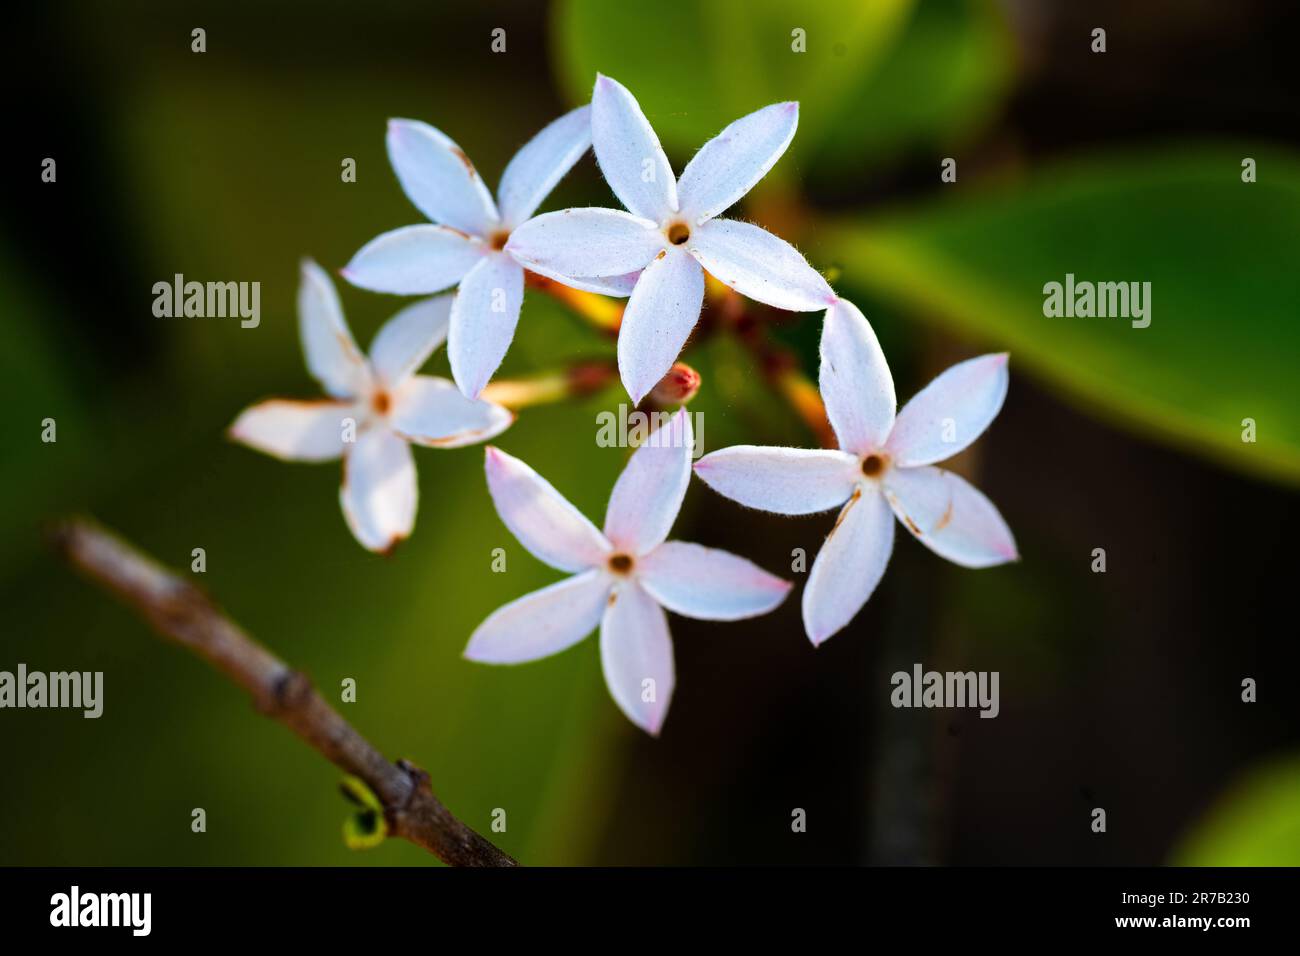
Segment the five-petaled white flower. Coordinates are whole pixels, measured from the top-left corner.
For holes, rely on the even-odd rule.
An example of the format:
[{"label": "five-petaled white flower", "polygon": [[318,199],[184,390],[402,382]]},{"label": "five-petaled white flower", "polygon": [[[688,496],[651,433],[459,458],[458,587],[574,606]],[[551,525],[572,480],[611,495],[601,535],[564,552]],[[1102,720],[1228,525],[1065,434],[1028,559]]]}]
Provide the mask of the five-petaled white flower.
[{"label": "five-petaled white flower", "polygon": [[340,498],[346,521],[360,544],[373,551],[387,552],[412,532],[418,495],[415,467],[408,443],[447,448],[480,442],[499,434],[511,424],[514,415],[496,404],[465,398],[450,380],[414,374],[447,336],[452,296],[446,295],[413,303],[396,314],[375,336],[368,359],[359,351],[346,324],[337,293],[328,276],[312,261],[304,260],[298,299],[300,333],[308,369],[331,397],[317,400],[270,399],[244,410],[230,428],[231,438],[284,460],[318,462],[344,457]]},{"label": "five-petaled white flower", "polygon": [[[402,294],[429,294],[460,285],[451,309],[448,353],[454,380],[467,397],[476,398],[499,366],[513,338],[524,296],[524,269],[503,249],[514,228],[532,215],[556,184],[584,154],[591,143],[590,107],[582,106],[553,121],[517,152],[503,172],[496,203],[466,155],[450,138],[426,123],[400,119],[390,120],[386,140],[391,164],[407,196],[434,224],[409,225],[380,235],[360,249],[341,273],[351,284],[373,291]],[[583,282],[583,289],[626,297],[632,286],[632,276]]]},{"label": "five-petaled white flower", "polygon": [[780,605],[791,585],[737,555],[691,543],[667,540],[689,484],[692,437],[689,415],[681,409],[632,455],[610,496],[603,533],[525,463],[489,446],[485,468],[489,489],[502,520],[523,546],[541,561],[575,575],[500,607],[477,628],[464,651],[468,659],[488,663],[520,663],[551,655],[574,645],[599,625],[602,667],[612,698],[633,722],[653,735],[661,730],[675,683],[672,644],[663,608],[697,619],[730,621],[761,615]]},{"label": "five-petaled white flower", "polygon": [[640,272],[625,311],[618,340],[618,360],[622,381],[633,400],[639,402],[669,370],[699,319],[704,292],[704,270],[746,296],[784,310],[819,311],[835,301],[834,291],[793,246],[754,224],[715,217],[738,201],[771,169],[792,140],[798,121],[798,103],[773,104],[735,121],[700,149],[677,180],[652,128],[629,90],[602,74],[596,80],[590,109],[594,152],[609,186],[628,211],[596,208],[568,209],[539,216],[517,227],[504,248],[530,270],[569,285],[620,280]]},{"label": "five-petaled white flower", "polygon": [[890,508],[919,541],[941,556],[966,567],[983,568],[1018,559],[1014,536],[993,504],[959,475],[931,466],[961,451],[982,433],[1000,410],[1008,387],[1007,354],[986,355],[957,364],[934,379],[895,416],[896,400],[892,377],[873,331],[859,309],[842,299],[826,311],[820,346],[820,390],[841,450],[812,450],[734,445],[705,456],[695,466],[696,473],[719,493],[750,507],[787,515],[812,514],[844,505],[814,563],[803,595],[802,610],[807,635],[816,646],[843,628],[863,606],[881,578],[891,554],[894,532]]}]

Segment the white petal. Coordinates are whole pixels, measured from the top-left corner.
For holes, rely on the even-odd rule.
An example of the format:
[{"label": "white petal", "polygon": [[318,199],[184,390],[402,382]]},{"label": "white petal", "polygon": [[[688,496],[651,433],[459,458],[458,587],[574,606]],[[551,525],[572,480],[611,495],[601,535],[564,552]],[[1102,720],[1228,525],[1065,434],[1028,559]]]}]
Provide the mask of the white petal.
[{"label": "white petal", "polygon": [[858,458],[842,451],[741,445],[725,448],[707,455],[695,463],[694,470],[703,481],[720,494],[749,507],[785,515],[802,515],[826,511],[840,506],[852,495],[861,476]]},{"label": "white petal", "polygon": [[735,121],[702,147],[683,171],[678,184],[680,211],[697,225],[727,209],[752,189],[782,156],[793,138],[798,122],[798,102],[786,102],[767,106]]},{"label": "white petal", "polygon": [[601,170],[611,189],[627,209],[634,214],[659,223],[678,210],[676,179],[654,131],[632,94],[614,79],[598,74],[591,101],[593,146]]},{"label": "white petal", "polygon": [[605,536],[615,548],[633,555],[644,554],[666,539],[678,514],[690,480],[693,439],[690,417],[684,407],[648,436],[643,444],[635,451],[615,484],[608,504],[604,528]]},{"label": "white petal", "polygon": [[679,541],[666,541],[638,562],[640,581],[645,590],[663,606],[679,614],[699,619],[731,621],[768,613],[782,602],[792,585],[745,559],[725,551]]},{"label": "white petal", "polygon": [[968,446],[987,428],[1001,408],[1008,388],[1007,353],[1000,353],[973,358],[947,369],[910,400],[899,413],[886,446],[900,468],[930,464],[949,458]]},{"label": "white petal", "polygon": [[737,220],[713,219],[693,229],[687,245],[690,251],[714,277],[747,297],[780,309],[795,311],[815,311],[825,309],[836,301],[836,296],[823,277],[813,269],[793,246],[758,226]]},{"label": "white petal", "polygon": [[895,419],[896,399],[892,376],[873,329],[856,306],[841,298],[825,315],[820,344],[820,389],[830,422],[843,450],[862,455],[880,449],[888,438]]},{"label": "white petal", "polygon": [[389,386],[398,386],[425,362],[436,348],[446,340],[450,319],[452,295],[443,295],[410,304],[398,312],[380,329],[371,345],[370,354],[371,367],[378,377]]},{"label": "white petal", "polygon": [[984,495],[958,475],[935,467],[894,468],[885,478],[886,495],[895,513],[916,538],[940,556],[965,567],[983,568],[1018,560],[1018,553],[1012,533],[996,508]]},{"label": "white petal", "polygon": [[467,659],[483,663],[510,664],[531,661],[558,653],[576,644],[593,631],[600,622],[606,607],[611,586],[608,576],[596,569],[563,580],[504,605],[488,617],[473,633],[464,653]]},{"label": "white petal", "polygon": [[446,448],[460,447],[484,441],[498,435],[512,424],[514,416],[509,410],[490,402],[466,398],[452,382],[439,378],[417,375],[407,379],[392,395],[393,406],[390,416],[392,428],[405,438],[422,445]]},{"label": "white petal", "polygon": [[573,288],[614,297],[625,298],[629,297],[639,279],[641,273],[638,271],[621,276],[601,277],[566,277],[548,276],[556,281]]},{"label": "white petal", "polygon": [[403,189],[414,205],[432,221],[478,236],[485,236],[497,227],[499,219],[495,205],[490,194],[465,153],[452,140],[430,125],[419,121],[396,119],[389,122],[386,140],[390,161]]},{"label": "white petal", "polygon": [[453,379],[468,398],[476,398],[498,368],[512,341],[520,313],[524,291],[524,271],[509,255],[492,253],[481,260],[462,280],[452,305],[448,352]]},{"label": "white petal", "polygon": [[328,275],[311,259],[303,259],[301,266],[301,278],[298,294],[299,333],[308,369],[330,395],[337,397],[355,397],[367,390],[368,374],[366,363],[347,326],[336,290]]},{"label": "white petal", "polygon": [[894,532],[894,521],[884,495],[867,490],[858,493],[845,505],[813,564],[803,596],[803,616],[807,634],[814,645],[819,645],[848,624],[868,600],[882,576],[892,551]]},{"label": "white petal", "polygon": [[661,607],[636,584],[629,582],[621,585],[611,594],[601,625],[600,643],[602,667],[610,693],[618,706],[631,721],[654,736],[658,734],[668,709],[675,683],[673,651],[665,614]]},{"label": "white petal", "polygon": [[337,459],[344,451],[344,420],[358,414],[352,402],[326,400],[304,401],[272,399],[245,409],[231,426],[228,433],[231,439],[283,460],[316,462]]},{"label": "white petal", "polygon": [[504,250],[526,268],[567,284],[569,277],[619,277],[638,272],[662,249],[665,240],[653,223],[621,211],[594,207],[561,210],[536,217],[514,229]]},{"label": "white petal", "polygon": [[551,485],[524,462],[490,446],[486,452],[485,467],[489,489],[500,518],[525,548],[540,560],[560,570],[574,572],[602,564],[611,549],[604,536]]},{"label": "white petal", "polygon": [[484,255],[486,247],[455,230],[444,226],[423,224],[404,227],[380,235],[363,246],[340,273],[355,286],[373,291],[400,294],[426,294],[440,292],[456,284]]},{"label": "white petal", "polygon": [[418,490],[414,462],[407,442],[384,427],[374,427],[362,432],[346,454],[340,500],[347,524],[358,541],[369,550],[384,553],[389,552],[412,532],[416,513]]},{"label": "white petal", "polygon": [[677,358],[699,319],[704,295],[704,275],[699,265],[692,257],[675,246],[661,250],[643,271],[624,310],[617,347],[619,369],[623,383],[634,402],[639,402],[667,373]]},{"label": "white petal", "polygon": [[508,230],[528,219],[560,180],[591,146],[590,106],[583,106],[569,112],[548,124],[515,154],[504,171],[498,189],[502,226]]}]

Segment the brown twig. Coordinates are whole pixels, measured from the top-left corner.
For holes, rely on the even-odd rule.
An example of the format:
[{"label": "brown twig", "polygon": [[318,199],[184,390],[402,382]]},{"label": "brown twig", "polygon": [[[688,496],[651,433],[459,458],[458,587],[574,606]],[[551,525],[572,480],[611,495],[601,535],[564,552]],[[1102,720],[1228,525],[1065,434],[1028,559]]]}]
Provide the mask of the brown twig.
[{"label": "brown twig", "polygon": [[733,290],[727,289],[718,301],[722,321],[735,337],[754,357],[765,380],[792,408],[825,449],[838,447],[817,385],[802,371],[798,359],[791,350],[772,339],[768,332],[769,323],[764,315],[752,309]]},{"label": "brown twig", "polygon": [[61,555],[82,573],[137,610],[160,634],[198,655],[250,694],[257,711],[283,724],[339,768],[365,782],[382,803],[389,834],[405,838],[454,866],[514,866],[515,861],[458,819],[431,793],[428,774],[406,761],[390,762],[319,695],[305,675],[291,668],[226,617],[199,588],[172,573],[93,522],[76,517],[56,524],[49,537]]}]

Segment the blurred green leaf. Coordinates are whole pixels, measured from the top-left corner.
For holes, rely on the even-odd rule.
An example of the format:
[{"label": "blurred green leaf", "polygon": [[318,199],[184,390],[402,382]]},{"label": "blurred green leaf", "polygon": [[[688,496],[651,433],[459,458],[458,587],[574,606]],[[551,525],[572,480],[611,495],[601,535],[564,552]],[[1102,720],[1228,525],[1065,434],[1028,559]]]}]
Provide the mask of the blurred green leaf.
[{"label": "blurred green leaf", "polygon": [[929,0],[918,5],[897,43],[893,44],[877,69],[858,73],[856,85],[836,91],[838,111],[817,159],[840,171],[854,170],[863,160],[885,161],[904,149],[956,143],[982,127],[993,116],[1013,76],[1016,56],[1012,36],[996,5],[985,0]]},{"label": "blurred green leaf", "polygon": [[[1300,479],[1300,393],[1293,363],[1300,346],[1300,272],[1294,268],[1294,252],[1300,242],[1300,165],[1294,157],[1244,147],[1185,147],[1176,152],[1104,157],[1044,168],[1028,183],[877,220],[861,219],[822,231],[820,239],[843,258],[845,282],[913,307],[919,317],[943,321],[993,346],[1013,351],[1013,367],[1027,368],[1116,423],[1198,450],[1243,471],[1289,481]],[[1078,280],[1151,282],[1151,325],[1137,330],[1127,319],[1045,317],[1044,284],[1064,281],[1068,272]],[[1245,185],[1240,178],[1242,156],[1258,158],[1260,182]],[[1242,443],[1242,420],[1257,421],[1257,443]]]},{"label": "blurred green leaf", "polygon": [[1174,852],[1172,864],[1183,866],[1300,866],[1300,757],[1293,756],[1261,767],[1249,774],[1230,790],[1193,829]]},{"label": "blurred green leaf", "polygon": [[[775,101],[800,100],[801,138],[809,140],[832,119],[843,96],[871,72],[894,41],[913,4],[913,0],[886,0],[869,4],[840,0],[795,8],[776,0],[707,0],[692,4],[611,4],[597,0],[565,0],[556,6],[552,28],[558,75],[574,102],[587,102],[597,71],[611,75],[634,91],[665,145],[681,150],[696,150],[735,118]],[[806,52],[793,51],[793,30],[805,30]]]}]

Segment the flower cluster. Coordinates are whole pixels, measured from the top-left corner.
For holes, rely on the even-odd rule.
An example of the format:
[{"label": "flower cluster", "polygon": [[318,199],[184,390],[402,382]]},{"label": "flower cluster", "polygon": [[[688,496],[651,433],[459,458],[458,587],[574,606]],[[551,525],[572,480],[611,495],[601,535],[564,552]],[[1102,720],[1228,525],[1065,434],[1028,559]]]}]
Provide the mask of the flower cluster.
[{"label": "flower cluster", "polygon": [[[389,156],[403,191],[431,222],[399,228],[367,242],[340,273],[354,286],[387,293],[434,296],[404,308],[378,334],[367,359],[352,341],[333,285],[315,263],[305,262],[298,306],[306,364],[330,397],[316,401],[269,400],[244,411],[231,428],[233,438],[284,460],[345,459],[341,501],[347,524],[363,547],[387,552],[413,529],[418,489],[409,444],[448,448],[488,440],[511,425],[513,414],[481,396],[513,340],[529,272],[574,289],[627,298],[617,344],[618,370],[628,395],[638,403],[668,374],[700,317],[707,273],[747,298],[787,311],[823,311],[820,388],[838,450],[737,446],[713,452],[691,466],[694,435],[682,409],[635,450],[612,492],[601,531],[525,463],[489,445],[486,456],[487,487],[502,520],[529,553],[571,577],[506,604],[473,633],[464,656],[484,663],[521,663],[563,651],[599,627],[602,665],[612,697],[631,721],[655,735],[663,724],[676,679],[665,611],[707,620],[731,621],[765,614],[781,604],[792,585],[734,554],[668,539],[693,471],[715,491],[749,507],[790,516],[842,508],[813,565],[802,599],[807,638],[819,645],[855,617],[881,579],[893,545],[893,515],[934,552],[966,567],[986,567],[1016,559],[1014,538],[994,506],[962,478],[933,466],[969,445],[996,417],[1008,388],[1007,355],[977,357],[947,370],[897,413],[891,374],[869,322],[788,243],[754,224],[721,217],[776,164],[796,133],[799,105],[779,102],[737,120],[701,148],[677,179],[650,124],[627,88],[599,75],[590,102],[543,128],[508,162],[494,200],[465,153],[441,131],[418,121],[392,120],[386,137]],[[621,208],[567,209],[535,215],[545,197],[590,147]],[[454,383],[416,372],[445,340]]]}]

